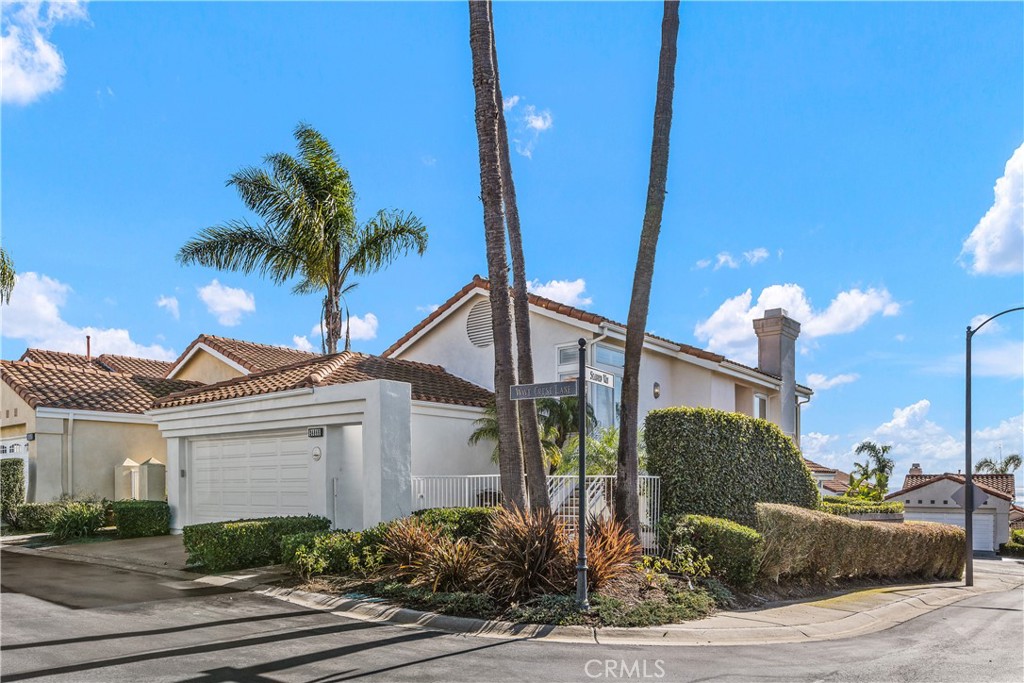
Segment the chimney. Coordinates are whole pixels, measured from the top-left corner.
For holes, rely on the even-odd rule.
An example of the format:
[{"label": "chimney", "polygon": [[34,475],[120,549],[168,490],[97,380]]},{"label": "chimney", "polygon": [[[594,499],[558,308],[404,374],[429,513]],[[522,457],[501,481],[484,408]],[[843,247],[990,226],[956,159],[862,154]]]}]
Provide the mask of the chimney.
[{"label": "chimney", "polygon": [[86,351],[87,359],[90,363],[92,359],[91,356],[91,336],[86,334]]},{"label": "chimney", "polygon": [[909,471],[909,475],[923,475],[923,471],[919,463],[913,463]]},{"label": "chimney", "polygon": [[788,316],[787,310],[780,308],[766,310],[763,317],[752,322],[758,341],[758,371],[781,378],[779,427],[796,442],[797,410],[796,384],[795,375],[795,343],[800,331],[800,324]]}]

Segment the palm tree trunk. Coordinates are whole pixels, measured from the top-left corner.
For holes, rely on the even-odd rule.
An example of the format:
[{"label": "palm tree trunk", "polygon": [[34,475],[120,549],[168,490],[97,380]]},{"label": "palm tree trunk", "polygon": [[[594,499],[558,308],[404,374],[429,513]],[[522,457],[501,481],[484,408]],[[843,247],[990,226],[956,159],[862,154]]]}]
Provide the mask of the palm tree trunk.
[{"label": "palm tree trunk", "polygon": [[[513,306],[517,355],[518,381],[524,384],[534,383],[529,305],[521,229],[511,165],[507,130],[501,89],[493,21],[493,8],[488,2],[489,12],[491,58],[494,68],[496,99],[498,105],[498,146],[503,204],[510,248],[513,274]],[[533,511],[548,510],[550,506],[542,445],[535,401],[517,401],[530,506]]]},{"label": "palm tree trunk", "polygon": [[661,48],[658,75],[648,192],[627,323],[626,340],[615,494],[615,517],[627,528],[639,536],[638,463],[637,445],[639,386],[638,380],[657,246],[665,200],[670,135],[679,21],[679,0],[667,0],[664,5]]},{"label": "palm tree trunk", "polygon": [[525,509],[526,499],[522,449],[517,408],[510,396],[510,387],[516,382],[512,351],[512,326],[502,202],[501,178],[497,136],[500,105],[496,98],[495,67],[492,58],[490,24],[490,2],[469,1],[470,33],[475,99],[475,116],[479,148],[481,191],[490,294],[495,361],[496,410],[499,432],[499,467],[504,506]]},{"label": "palm tree trunk", "polygon": [[[337,353],[337,345],[342,336],[341,295],[340,269],[341,255],[341,244],[335,246],[332,267],[333,276],[328,287],[325,320],[325,338],[327,349],[327,353],[332,354]],[[346,350],[349,350],[346,343]]]}]

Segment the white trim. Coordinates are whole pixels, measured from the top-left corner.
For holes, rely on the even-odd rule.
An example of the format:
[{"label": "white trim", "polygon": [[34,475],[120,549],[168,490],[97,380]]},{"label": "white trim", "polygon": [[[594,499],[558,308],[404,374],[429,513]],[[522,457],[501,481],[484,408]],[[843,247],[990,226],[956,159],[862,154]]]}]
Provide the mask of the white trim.
[{"label": "white trim", "polygon": [[250,371],[218,351],[210,347],[204,343],[200,342],[193,347],[186,356],[176,363],[168,373],[166,379],[173,379],[180,369],[182,369],[188,362],[199,350],[203,350],[210,354],[230,367],[240,372],[244,375],[249,375]]},{"label": "white trim", "polygon": [[484,409],[480,407],[449,404],[414,399],[412,402],[412,412],[416,414],[443,417],[454,417],[462,419],[469,419],[476,420],[483,414]]},{"label": "white trim", "polygon": [[116,422],[136,424],[153,424],[153,420],[146,414],[124,413],[105,411],[98,411],[75,409],[67,409],[44,407],[38,407],[36,411],[36,418],[47,418],[64,419],[73,418],[103,422]]}]

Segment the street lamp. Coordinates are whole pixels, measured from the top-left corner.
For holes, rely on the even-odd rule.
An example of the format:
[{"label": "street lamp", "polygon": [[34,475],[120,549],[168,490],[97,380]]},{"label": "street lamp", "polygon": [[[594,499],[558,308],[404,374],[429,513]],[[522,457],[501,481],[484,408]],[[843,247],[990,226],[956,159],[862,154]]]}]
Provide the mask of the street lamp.
[{"label": "street lamp", "polygon": [[1005,310],[990,317],[974,328],[968,325],[966,329],[966,374],[965,419],[965,480],[964,499],[966,559],[965,576],[965,586],[973,586],[973,524],[974,496],[972,470],[972,416],[971,393],[971,360],[972,338],[987,323],[1005,314],[1017,311],[1024,311],[1024,306]]}]

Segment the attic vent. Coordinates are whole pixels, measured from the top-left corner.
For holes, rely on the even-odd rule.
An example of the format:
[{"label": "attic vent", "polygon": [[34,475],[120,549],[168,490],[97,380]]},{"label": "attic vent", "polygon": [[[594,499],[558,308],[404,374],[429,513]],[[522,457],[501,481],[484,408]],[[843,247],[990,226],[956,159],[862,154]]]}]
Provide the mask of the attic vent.
[{"label": "attic vent", "polygon": [[469,313],[467,321],[467,335],[470,341],[476,346],[481,348],[485,348],[492,345],[493,341],[492,330],[492,320],[489,300],[482,300],[473,305]]}]

